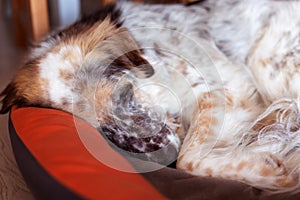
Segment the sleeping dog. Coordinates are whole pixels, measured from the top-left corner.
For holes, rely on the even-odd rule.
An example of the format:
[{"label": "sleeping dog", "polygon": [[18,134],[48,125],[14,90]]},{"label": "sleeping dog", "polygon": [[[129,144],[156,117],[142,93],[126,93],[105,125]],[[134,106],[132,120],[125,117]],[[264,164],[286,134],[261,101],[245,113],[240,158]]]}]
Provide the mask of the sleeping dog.
[{"label": "sleeping dog", "polygon": [[[54,108],[69,112],[85,120],[105,135],[116,147],[132,153],[143,154],[145,159],[163,164],[168,164],[177,159],[177,168],[199,176],[211,176],[241,181],[259,188],[282,192],[295,189],[298,183],[298,119],[297,86],[287,91],[284,84],[290,79],[281,77],[288,74],[297,68],[295,59],[290,58],[297,55],[297,42],[284,46],[300,32],[287,24],[281,29],[277,24],[293,19],[292,25],[297,25],[298,19],[295,13],[300,4],[296,2],[226,0],[221,2],[209,1],[194,6],[174,5],[146,5],[123,2],[110,6],[60,31],[50,34],[34,47],[25,64],[1,94],[1,113],[7,113],[12,106],[37,106]],[[280,5],[286,11],[292,11],[287,14],[279,9]],[[280,92],[279,97],[270,91]],[[297,82],[298,78],[293,76],[293,81]],[[285,96],[290,99],[279,100]],[[280,61],[275,60],[275,54]],[[277,43],[273,44],[272,37]],[[285,71],[286,67],[292,71]],[[270,84],[266,84],[265,77]]]}]

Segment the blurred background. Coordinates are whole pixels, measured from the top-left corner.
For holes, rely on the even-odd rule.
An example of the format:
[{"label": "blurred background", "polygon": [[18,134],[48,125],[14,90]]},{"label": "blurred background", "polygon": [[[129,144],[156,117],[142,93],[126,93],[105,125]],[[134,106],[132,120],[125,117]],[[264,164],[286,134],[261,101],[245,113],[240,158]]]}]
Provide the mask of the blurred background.
[{"label": "blurred background", "polygon": [[[37,41],[43,36],[53,29],[67,25],[74,22],[81,16],[94,12],[102,6],[114,0],[26,0],[0,0],[0,91],[3,90],[21,64],[23,59],[26,55],[29,44]],[[11,147],[8,131],[8,115],[0,115],[0,200],[32,200],[33,198],[29,190],[24,182],[16,164]],[[170,3],[187,2],[190,0],[150,0],[143,2],[152,3]],[[142,0],[132,0],[137,2]]]},{"label": "blurred background", "polygon": [[[33,198],[26,185],[17,167],[12,151],[9,138],[8,129],[8,115],[0,115],[0,200],[15,200],[20,199],[29,200],[33,199]],[[20,43],[16,38],[16,34],[14,29],[14,25],[12,17],[12,11],[11,2],[7,0],[0,0],[0,91],[2,91],[13,75],[19,66],[25,51],[25,42]]]}]

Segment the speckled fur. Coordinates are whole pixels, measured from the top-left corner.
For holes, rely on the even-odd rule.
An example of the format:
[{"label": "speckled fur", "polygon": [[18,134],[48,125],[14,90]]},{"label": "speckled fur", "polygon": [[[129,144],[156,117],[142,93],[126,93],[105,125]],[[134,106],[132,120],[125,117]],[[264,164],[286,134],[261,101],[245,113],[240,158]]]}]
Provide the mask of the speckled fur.
[{"label": "speckled fur", "polygon": [[[199,176],[209,176],[237,180],[257,187],[275,192],[282,192],[297,189],[299,176],[299,130],[298,71],[299,21],[298,13],[300,3],[268,0],[229,0],[219,1],[209,0],[206,2],[187,7],[182,5],[148,5],[120,2],[117,6],[121,11],[117,17],[119,24],[106,19],[96,23],[92,28],[76,27],[64,38],[64,31],[49,37],[43,41],[35,48],[29,61],[2,94],[3,112],[7,111],[13,104],[48,106],[68,111],[84,119],[107,135],[110,140],[125,150],[136,153],[145,153],[149,160],[162,163],[171,155],[171,160],[177,155],[180,143],[179,138],[183,142],[177,162],[177,168]],[[159,149],[169,143],[173,145],[170,151],[165,151],[161,158],[153,157],[148,153]],[[144,138],[158,129],[159,134],[149,139]],[[133,57],[125,52],[133,52]],[[107,67],[110,62],[113,66]]]},{"label": "speckled fur", "polygon": [[[151,76],[154,72],[152,66],[142,57],[142,53],[136,42],[128,31],[120,25],[112,12],[114,7],[105,17],[102,13],[97,13],[45,38],[34,48],[25,65],[21,68],[8,86],[0,95],[2,104],[1,113],[6,113],[12,105],[49,107],[67,111],[85,120],[106,135],[119,149],[128,146],[124,150],[135,153],[146,153],[144,159],[150,160],[163,164],[168,164],[176,159],[179,149],[180,141],[177,135],[168,125],[164,124],[162,128],[154,133],[146,135],[150,124],[156,123],[151,121],[155,112],[148,107],[140,107],[133,93],[133,84],[137,78],[143,79]],[[158,147],[163,148],[159,157],[150,153],[157,151]],[[136,127],[140,132],[134,132],[124,127]],[[122,136],[126,135],[126,140],[121,140]],[[126,121],[127,119],[128,124],[119,124]],[[118,112],[121,107],[124,113]],[[147,120],[147,124],[142,122]]]},{"label": "speckled fur", "polygon": [[[150,81],[163,83],[176,92],[185,108],[182,114],[182,122],[184,127],[188,127],[184,132],[184,139],[177,163],[177,167],[195,175],[219,177],[242,181],[258,188],[274,192],[296,191],[298,187],[298,138],[297,134],[298,112],[298,101],[291,99],[279,100],[284,97],[297,97],[297,93],[286,88],[289,73],[283,72],[290,68],[295,69],[297,57],[297,39],[291,35],[299,36],[293,25],[297,23],[296,11],[299,3],[293,2],[262,0],[264,1],[227,0],[223,1],[209,1],[201,5],[185,8],[178,6],[169,6],[170,11],[159,6],[150,6],[126,4],[122,6],[125,26],[132,32],[135,38],[144,50],[145,56],[159,73],[152,76]],[[265,35],[266,29],[271,33],[277,32],[284,40],[288,46],[288,50],[278,42],[278,54],[272,54],[263,62],[267,64],[272,59],[280,60],[278,64],[274,63],[274,68],[264,76],[256,71],[264,69],[259,60],[253,61],[253,55],[263,56],[269,50],[259,51],[266,48],[274,53],[274,48],[267,43],[258,46],[263,36],[267,42],[273,43],[272,36]],[[176,111],[176,107],[165,92],[152,88],[151,92],[156,101],[165,103],[164,107],[171,112]],[[278,88],[264,81],[266,76],[273,78],[276,71],[286,78],[284,83],[278,82]],[[189,85],[179,81],[181,76],[172,74],[174,70],[179,71],[181,75],[189,80]],[[267,91],[274,91],[274,98],[270,100],[266,99]],[[297,74],[291,72],[293,83],[297,84]],[[285,24],[289,28],[280,28],[281,23]],[[280,13],[290,13],[282,17]],[[273,21],[273,29],[268,28]],[[198,87],[190,89],[191,84]],[[293,29],[286,33],[285,29]],[[189,68],[188,74],[184,68]],[[294,19],[292,23],[287,21]],[[175,66],[181,66],[177,70]]]},{"label": "speckled fur", "polygon": [[[245,105],[249,111],[254,109],[260,113],[254,120],[243,129],[240,125],[248,121],[236,109],[232,112],[230,106],[224,114],[225,118],[222,124],[222,129],[215,131],[216,127],[214,121],[218,121],[219,105],[216,95],[211,95],[212,102],[216,102],[213,106],[202,110],[193,121],[182,147],[177,166],[196,175],[210,176],[228,178],[242,181],[263,189],[276,192],[298,191],[299,185],[299,79],[298,67],[299,63],[299,15],[300,3],[296,1],[280,1],[264,0],[260,1],[230,0],[222,1],[208,1],[211,13],[208,21],[209,31],[218,48],[233,62],[244,66],[245,70],[249,72],[254,81],[254,86],[262,97],[260,105],[242,100],[237,105]],[[240,127],[226,129],[227,125],[232,120],[243,119],[239,122],[233,122]],[[241,77],[237,76],[235,84],[243,85]],[[229,135],[227,130],[236,137],[231,138],[225,137]],[[239,90],[239,93],[245,95],[246,90]],[[239,102],[239,98],[234,97],[234,102]],[[198,124],[210,121],[209,125]],[[234,80],[236,76],[232,75],[230,81]],[[225,92],[227,86],[224,82]],[[233,113],[235,117],[229,116]],[[241,107],[243,111],[246,107]]]}]

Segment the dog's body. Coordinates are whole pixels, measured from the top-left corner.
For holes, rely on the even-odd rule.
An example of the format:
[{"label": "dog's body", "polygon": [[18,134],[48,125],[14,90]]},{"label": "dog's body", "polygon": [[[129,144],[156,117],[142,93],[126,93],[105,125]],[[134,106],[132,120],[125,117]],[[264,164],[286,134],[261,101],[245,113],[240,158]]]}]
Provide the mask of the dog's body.
[{"label": "dog's body", "polygon": [[[300,7],[299,2],[280,2],[269,0],[255,1],[235,0],[209,1],[203,4],[187,7],[180,5],[138,5],[127,2],[119,3],[116,8],[110,7],[109,11],[101,12],[45,39],[34,50],[28,61],[1,95],[3,105],[1,112],[6,113],[12,105],[35,105],[60,109],[71,113],[82,118],[106,134],[108,138],[124,150],[137,153],[146,153],[148,159],[165,164],[177,157],[180,144],[179,137],[183,142],[177,162],[177,167],[195,175],[219,177],[241,181],[263,189],[285,191],[296,187],[298,183],[299,158],[298,153],[298,139],[299,105],[292,99],[284,101],[281,105],[271,103],[284,97],[291,98],[298,98],[297,84],[299,79],[297,73],[297,52],[299,31],[294,28],[299,22],[296,10]],[[281,62],[279,77],[274,77],[273,72],[278,72],[271,59],[276,55]],[[271,35],[277,41],[276,52],[269,43]],[[291,27],[284,21],[291,18],[294,20]],[[278,29],[277,23],[286,23],[283,29]],[[286,16],[284,11],[278,11],[280,6],[290,13]],[[288,89],[285,84],[290,78],[296,85],[288,83]],[[275,87],[271,86],[265,82],[265,76]],[[163,148],[158,155],[150,153]],[[226,10],[231,6],[231,12]],[[290,71],[294,76],[289,77]]]}]

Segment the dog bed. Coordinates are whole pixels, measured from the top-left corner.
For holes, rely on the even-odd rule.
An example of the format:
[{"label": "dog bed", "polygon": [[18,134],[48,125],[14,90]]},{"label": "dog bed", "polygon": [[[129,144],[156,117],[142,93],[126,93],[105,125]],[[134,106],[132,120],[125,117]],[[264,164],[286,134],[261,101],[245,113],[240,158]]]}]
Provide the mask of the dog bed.
[{"label": "dog bed", "polygon": [[[84,121],[65,112],[53,109],[33,107],[28,107],[18,108],[14,107],[10,113],[9,124],[11,141],[17,163],[25,180],[36,199],[150,199],[261,199],[300,199],[300,194],[276,195],[270,196],[259,190],[244,184],[238,182],[211,178],[206,178],[196,177],[170,167],[158,167],[157,170],[141,173],[132,162],[111,147],[97,130]],[[101,161],[102,157],[124,168],[122,170],[118,170],[111,165]],[[96,155],[103,156],[99,159]]]}]

